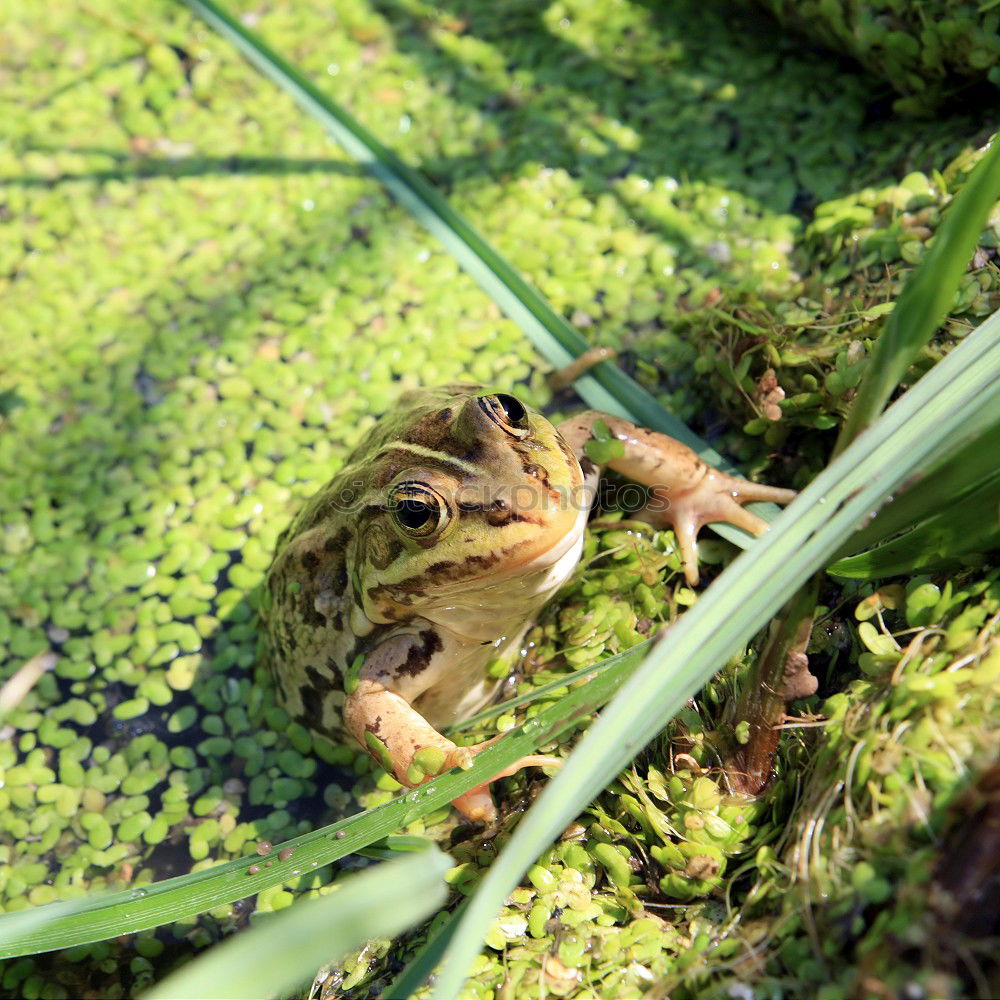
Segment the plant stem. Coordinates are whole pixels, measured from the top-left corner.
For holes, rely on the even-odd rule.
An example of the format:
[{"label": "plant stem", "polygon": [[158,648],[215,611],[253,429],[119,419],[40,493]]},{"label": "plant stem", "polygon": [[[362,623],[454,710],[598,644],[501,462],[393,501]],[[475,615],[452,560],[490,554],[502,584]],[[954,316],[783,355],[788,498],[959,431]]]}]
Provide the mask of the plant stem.
[{"label": "plant stem", "polygon": [[740,794],[759,795],[768,783],[785,713],[787,702],[813,694],[816,689],[816,678],[809,672],[805,651],[810,636],[818,592],[820,576],[816,575],[795,594],[771,623],[767,640],[745,683],[735,710],[735,720],[749,722],[749,740],[732,751],[726,766],[733,789]]}]

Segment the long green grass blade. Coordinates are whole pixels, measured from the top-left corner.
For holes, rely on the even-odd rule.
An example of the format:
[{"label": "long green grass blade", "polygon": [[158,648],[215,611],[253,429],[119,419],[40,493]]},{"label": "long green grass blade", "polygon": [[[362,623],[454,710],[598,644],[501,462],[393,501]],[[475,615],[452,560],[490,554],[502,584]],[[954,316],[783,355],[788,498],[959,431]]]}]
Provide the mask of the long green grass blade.
[{"label": "long green grass blade", "polygon": [[[463,731],[489,719],[502,715],[514,709],[541,699],[555,691],[570,687],[597,674],[602,673],[614,664],[616,658],[608,658],[578,669],[545,684],[532,689],[526,693],[488,707],[448,728],[446,732],[451,733]],[[640,657],[649,648],[653,640],[647,640],[631,648],[627,651],[630,656]]]},{"label": "long green grass blade", "polygon": [[[295,879],[297,872],[312,870],[362,850],[447,803],[543,745],[555,740],[581,717],[589,715],[606,703],[640,662],[645,647],[638,647],[608,659],[606,669],[516,730],[509,733],[477,757],[471,770],[452,772],[385,805],[275,846],[271,856],[274,865],[266,867],[257,855],[128,891],[0,915],[0,959],[63,948],[151,928],[245,897],[276,884]],[[290,847],[293,853],[284,861],[277,856]]]},{"label": "long green grass blade", "polygon": [[448,891],[443,877],[454,861],[434,846],[352,876],[331,894],[316,900],[303,900],[262,925],[234,936],[191,962],[146,993],[143,1000],[173,1000],[180,997],[210,997],[214,1000],[247,1000],[282,995],[300,984],[305,975],[375,937],[392,937],[433,913],[444,901]]},{"label": "long green grass blade", "polygon": [[452,1000],[457,997],[485,932],[503,901],[536,857],[601,789],[660,730],[726,659],[742,646],[799,587],[826,562],[858,524],[909,477],[932,465],[965,426],[1000,406],[1000,341],[972,334],[849,447],[798,497],[759,545],[741,555],[657,645],[576,748],[559,774],[551,781],[484,878],[445,951],[433,994],[436,1000]]},{"label": "long green grass blade", "polygon": [[852,579],[876,579],[953,565],[964,557],[976,557],[1000,547],[1000,472],[996,472],[983,483],[951,504],[942,505],[934,515],[922,521],[909,531],[885,544],[837,561],[827,568],[829,575]]},{"label": "long green grass blade", "polygon": [[[364,167],[453,255],[459,264],[524,332],[542,356],[554,366],[564,366],[591,346],[475,230],[422,175],[415,171],[257,36],[213,0],[183,0],[191,8],[237,48],[247,60],[282,89],[323,126],[348,154]],[[736,468],[659,404],[651,394],[612,363],[604,362],[574,384],[578,393],[592,407],[610,412],[667,434],[685,443],[712,465],[734,473]],[[732,525],[712,524],[712,530],[745,549],[754,538]],[[774,504],[753,504],[750,508],[769,521],[779,513]]]},{"label": "long green grass blade", "polygon": [[944,320],[953,301],[960,280],[974,252],[985,221],[1000,197],[1000,142],[994,139],[991,147],[970,174],[965,184],[947,210],[925,258],[907,281],[877,341],[868,367],[838,439],[835,454],[839,454],[876,418],[905,375],[907,369]]},{"label": "long green grass blade", "polygon": [[[976,489],[997,470],[1000,451],[1000,421],[997,414],[985,414],[986,426],[970,428],[970,437],[964,441],[953,441],[945,459],[917,480],[909,484],[881,509],[872,521],[849,539],[838,555],[847,556],[869,549],[892,536],[910,528]],[[1000,337],[1000,311],[988,319],[977,331],[976,335]]]}]

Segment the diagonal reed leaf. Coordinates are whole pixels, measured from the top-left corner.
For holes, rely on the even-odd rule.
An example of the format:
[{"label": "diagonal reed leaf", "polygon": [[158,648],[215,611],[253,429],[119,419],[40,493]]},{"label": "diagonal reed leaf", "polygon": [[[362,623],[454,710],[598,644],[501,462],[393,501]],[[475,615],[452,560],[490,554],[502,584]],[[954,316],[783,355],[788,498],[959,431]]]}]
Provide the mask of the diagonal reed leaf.
[{"label": "diagonal reed leaf", "polygon": [[180,969],[144,994],[144,1000],[169,1000],[180,997],[210,997],[214,1000],[246,1000],[285,995],[315,969],[338,958],[372,938],[394,936],[433,913],[445,900],[447,892],[444,876],[454,861],[433,845],[423,850],[354,875],[332,893],[315,900],[307,900],[277,914],[263,924],[232,937]]}]

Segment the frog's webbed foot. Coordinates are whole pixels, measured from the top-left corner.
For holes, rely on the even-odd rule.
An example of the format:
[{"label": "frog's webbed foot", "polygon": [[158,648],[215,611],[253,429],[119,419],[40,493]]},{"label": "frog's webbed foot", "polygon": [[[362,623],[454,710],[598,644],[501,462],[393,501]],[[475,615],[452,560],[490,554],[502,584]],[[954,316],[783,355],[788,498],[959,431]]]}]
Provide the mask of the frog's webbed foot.
[{"label": "frog's webbed foot", "polygon": [[[489,787],[493,781],[513,775],[523,768],[530,766],[546,766],[559,767],[563,763],[560,758],[549,755],[528,755],[520,759],[463,795],[452,801],[452,805],[468,819],[486,824],[491,823],[498,817]],[[494,739],[472,747],[460,748],[472,752],[469,765],[473,756],[496,741]]]},{"label": "frog's webbed foot", "polygon": [[559,431],[578,457],[588,478],[595,481],[600,468],[588,454],[587,444],[593,439],[595,426],[600,427],[602,441],[609,435],[616,443],[617,454],[611,454],[605,461],[609,467],[626,477],[651,488],[650,498],[641,516],[655,524],[668,525],[674,529],[682,555],[686,581],[692,586],[698,583],[696,540],[701,526],[713,522],[727,522],[758,536],[768,529],[767,521],[743,509],[742,504],[752,501],[769,501],[784,505],[795,497],[795,491],[757,484],[726,474],[707,465],[688,447],[664,434],[640,427],[618,417],[596,411],[589,411],[560,425]]},{"label": "frog's webbed foot", "polygon": [[787,505],[796,495],[795,491],[758,484],[725,474],[708,466],[702,466],[708,471],[693,487],[668,490],[654,486],[651,499],[642,513],[644,518],[655,524],[667,524],[673,529],[680,549],[687,583],[693,587],[699,583],[696,542],[701,526],[715,522],[729,523],[759,537],[770,527],[767,521],[740,506],[751,501],[766,501]]},{"label": "frog's webbed foot", "polygon": [[[556,756],[532,754],[522,757],[472,789],[452,801],[452,805],[469,820],[489,825],[497,819],[497,813],[489,787],[496,780],[514,775],[523,768],[533,766],[561,766],[562,760]],[[438,775],[456,766],[463,769],[470,768],[478,754],[494,744],[500,737],[496,737],[478,744],[462,747],[457,746],[445,737],[436,734],[438,741],[437,746],[445,752],[445,759]],[[428,775],[423,781],[429,781],[436,775]],[[452,748],[445,751],[445,744]]]},{"label": "frog's webbed foot", "polygon": [[[435,730],[400,694],[372,678],[362,677],[344,703],[344,719],[347,726],[373,759],[405,787],[414,788],[424,784],[454,767],[470,768],[477,754],[492,744],[494,740],[462,748]],[[491,822],[497,817],[488,786],[491,782],[528,766],[558,766],[561,762],[558,758],[541,755],[530,755],[521,759],[454,801],[455,807],[472,821]]]}]

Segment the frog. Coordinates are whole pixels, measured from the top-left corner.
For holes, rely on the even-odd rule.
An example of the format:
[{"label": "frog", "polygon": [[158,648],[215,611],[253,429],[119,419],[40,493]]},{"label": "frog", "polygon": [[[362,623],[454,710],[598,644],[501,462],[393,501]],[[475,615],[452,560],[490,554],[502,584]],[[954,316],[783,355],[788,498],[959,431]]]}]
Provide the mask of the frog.
[{"label": "frog", "polygon": [[[291,717],[322,736],[339,743],[349,735],[403,787],[416,788],[454,767],[467,768],[493,740],[460,747],[441,731],[486,706],[504,682],[489,666],[515,657],[535,616],[573,572],[582,555],[585,528],[605,467],[647,488],[643,519],[674,532],[687,584],[699,584],[696,542],[702,525],[723,521],[760,536],[769,524],[742,506],[749,501],[790,502],[795,491],[746,481],[709,466],[682,442],[614,415],[591,409],[556,425],[512,394],[465,383],[408,392],[372,429],[330,481],[305,502],[281,536],[265,579],[260,612],[268,655],[281,701]],[[489,784],[526,766],[558,766],[559,757],[532,753],[452,802],[467,820],[489,824],[497,818]]]}]

